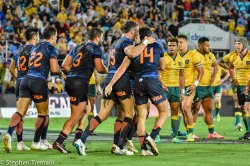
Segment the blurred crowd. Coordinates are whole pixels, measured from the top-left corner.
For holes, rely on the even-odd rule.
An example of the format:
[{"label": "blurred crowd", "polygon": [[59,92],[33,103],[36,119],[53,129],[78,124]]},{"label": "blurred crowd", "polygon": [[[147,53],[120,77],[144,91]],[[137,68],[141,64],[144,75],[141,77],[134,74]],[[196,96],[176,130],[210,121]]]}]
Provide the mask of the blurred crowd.
[{"label": "blurred crowd", "polygon": [[[224,24],[227,30],[240,36],[245,36],[250,40],[250,1],[218,0],[127,0],[37,0],[0,0],[0,61],[3,61],[0,65],[0,92],[5,93],[9,93],[13,92],[14,82],[8,70],[9,61],[5,62],[5,58],[11,58],[20,45],[25,43],[24,32],[27,26],[33,26],[38,28],[41,34],[45,27],[52,25],[58,30],[58,41],[56,46],[59,51],[59,61],[61,62],[70,50],[75,46],[86,40],[86,32],[93,27],[100,27],[105,33],[105,37],[103,45],[104,61],[106,64],[110,46],[113,41],[121,36],[123,28],[123,23],[128,20],[134,20],[141,26],[147,25],[151,27],[157,40],[166,51],[166,38],[169,36],[176,36],[181,22],[191,19],[197,19],[203,23]],[[51,93],[59,93],[63,92],[63,88],[52,88]]]}]

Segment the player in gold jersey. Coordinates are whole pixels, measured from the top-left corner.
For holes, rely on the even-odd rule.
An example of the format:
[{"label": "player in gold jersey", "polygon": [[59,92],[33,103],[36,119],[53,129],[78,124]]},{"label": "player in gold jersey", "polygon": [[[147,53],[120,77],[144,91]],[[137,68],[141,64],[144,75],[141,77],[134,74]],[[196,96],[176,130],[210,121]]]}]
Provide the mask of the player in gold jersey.
[{"label": "player in gold jersey", "polygon": [[[235,130],[238,131],[242,131],[242,127],[241,120],[242,113],[238,102],[237,94],[237,90],[236,86],[232,83],[231,85],[233,93],[234,107],[235,123]],[[229,69],[228,65],[229,66],[230,57],[238,53],[235,51],[231,51],[230,53],[226,55],[220,60],[219,65],[225,69],[229,70],[227,69]],[[246,118],[243,114],[243,120],[246,125],[245,120],[246,122]]]},{"label": "player in gold jersey", "polygon": [[[218,66],[218,71],[215,77],[215,79],[212,84],[213,91],[215,98],[215,103],[213,112],[212,112],[214,120],[220,121],[220,115],[221,105],[222,89],[221,84],[229,77],[229,73],[228,70],[226,70],[220,66]],[[223,78],[220,77],[223,76]]]},{"label": "player in gold jersey", "polygon": [[214,127],[212,115],[213,104],[214,106],[213,100],[214,96],[212,87],[211,86],[215,78],[217,70],[218,70],[218,65],[215,58],[214,54],[210,52],[210,42],[208,38],[206,37],[201,37],[198,41],[198,45],[199,49],[193,50],[193,52],[195,56],[199,56],[202,62],[204,70],[204,74],[196,89],[196,93],[194,99],[194,114],[193,112],[194,121],[195,123],[201,104],[204,110],[204,120],[208,127],[209,134],[208,135],[208,139],[223,139],[224,137],[225,136],[221,136],[214,131]]},{"label": "player in gold jersey", "polygon": [[237,53],[230,57],[229,68],[230,75],[234,84],[237,86],[237,95],[239,104],[241,109],[244,113],[246,118],[246,126],[247,130],[243,137],[241,137],[241,139],[248,140],[250,139],[250,97],[249,93],[250,81],[250,50],[249,52],[247,48],[248,44],[247,38],[239,37],[235,42],[235,48]]},{"label": "player in gold jersey", "polygon": [[178,124],[178,112],[180,108],[180,104],[181,100],[184,96],[184,70],[183,72],[184,66],[184,60],[180,55],[178,52],[178,42],[177,38],[173,37],[171,37],[167,39],[168,47],[168,52],[164,53],[165,66],[165,70],[161,71],[160,72],[160,76],[162,84],[163,87],[167,98],[169,103],[170,103],[171,113],[172,138],[172,142],[175,143],[179,143],[181,142],[177,136],[179,127]]},{"label": "player in gold jersey", "polygon": [[180,55],[184,58],[185,64],[184,68],[185,86],[185,96],[182,102],[182,108],[184,116],[185,122],[186,120],[188,134],[187,139],[187,141],[192,142],[194,141],[193,119],[192,112],[192,107],[193,99],[195,95],[195,90],[197,86],[203,75],[203,68],[200,57],[194,55],[191,50],[188,50],[188,43],[187,36],[182,34],[177,37],[178,39],[178,44]]}]

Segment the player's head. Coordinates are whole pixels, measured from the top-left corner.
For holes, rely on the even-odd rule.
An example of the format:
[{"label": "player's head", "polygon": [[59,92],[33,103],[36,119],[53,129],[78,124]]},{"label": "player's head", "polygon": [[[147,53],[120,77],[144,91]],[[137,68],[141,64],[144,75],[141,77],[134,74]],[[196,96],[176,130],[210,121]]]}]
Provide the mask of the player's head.
[{"label": "player's head", "polygon": [[199,38],[198,42],[198,46],[200,51],[205,54],[209,54],[211,50],[210,42],[208,38],[206,37],[202,37],[200,38]]},{"label": "player's head", "polygon": [[188,42],[187,36],[183,34],[181,34],[177,36],[178,42],[178,47],[180,51],[185,50],[187,50]]},{"label": "player's head", "polygon": [[100,29],[96,27],[92,28],[88,33],[88,36],[89,40],[97,42],[98,45],[101,45],[103,40],[103,31]]},{"label": "player's head", "polygon": [[148,27],[143,27],[139,29],[139,34],[141,42],[143,40],[144,40],[145,37],[151,37],[153,33],[151,29]]},{"label": "player's head", "polygon": [[39,41],[39,30],[38,29],[33,27],[28,27],[30,28],[27,28],[25,32],[25,36],[26,40],[35,44],[37,44]]},{"label": "player's head", "polygon": [[49,40],[53,43],[51,44],[55,44],[57,40],[57,31],[54,27],[50,26],[48,27],[46,27],[43,32],[43,37],[45,40]]},{"label": "player's head", "polygon": [[133,21],[127,21],[124,25],[124,33],[128,34],[134,41],[135,39],[135,38],[139,33],[139,27],[137,23]]},{"label": "player's head", "polygon": [[178,51],[178,41],[176,37],[170,37],[168,38],[167,39],[167,44],[168,54],[171,55],[175,55]]},{"label": "player's head", "polygon": [[247,48],[249,44],[247,39],[243,37],[238,37],[235,41],[235,48],[237,53],[240,53],[246,49],[247,49]]}]

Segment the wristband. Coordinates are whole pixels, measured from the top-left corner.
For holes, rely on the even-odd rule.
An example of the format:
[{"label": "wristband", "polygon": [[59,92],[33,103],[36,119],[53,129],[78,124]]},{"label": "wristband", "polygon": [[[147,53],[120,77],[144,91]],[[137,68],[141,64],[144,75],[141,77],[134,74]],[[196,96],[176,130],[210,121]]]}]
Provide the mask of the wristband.
[{"label": "wristband", "polygon": [[181,93],[184,94],[185,94],[185,89],[181,89]]},{"label": "wristband", "polygon": [[199,81],[197,79],[194,83],[195,86],[197,87],[199,83]]},{"label": "wristband", "polygon": [[144,44],[147,46],[150,42],[149,40],[144,40],[143,43]]}]

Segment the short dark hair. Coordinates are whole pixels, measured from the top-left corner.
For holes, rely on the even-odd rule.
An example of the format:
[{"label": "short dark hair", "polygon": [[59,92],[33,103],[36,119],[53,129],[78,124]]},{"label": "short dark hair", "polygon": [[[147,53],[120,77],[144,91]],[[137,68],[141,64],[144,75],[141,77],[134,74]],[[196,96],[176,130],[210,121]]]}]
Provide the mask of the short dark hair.
[{"label": "short dark hair", "polygon": [[124,33],[127,33],[132,30],[132,29],[137,27],[138,25],[136,22],[132,21],[128,21],[124,24],[123,28],[124,26]]},{"label": "short dark hair", "polygon": [[176,42],[178,46],[178,41],[176,37],[169,37],[168,39],[167,37],[167,42]]},{"label": "short dark hair", "polygon": [[152,31],[149,27],[143,27],[139,29],[140,39],[141,40],[142,40],[146,37],[145,36],[149,37],[152,36],[153,32]]},{"label": "short dark hair", "polygon": [[188,40],[187,36],[184,34],[179,34],[177,37],[177,39],[180,38],[187,40]]},{"label": "short dark hair", "polygon": [[32,39],[33,35],[37,35],[38,33],[38,29],[33,27],[28,27],[26,31],[25,32],[25,37],[27,41]]},{"label": "short dark hair", "polygon": [[42,34],[44,39],[49,39],[52,37],[50,36],[56,35],[57,31],[56,28],[55,28],[51,26],[47,27],[46,27],[43,32],[43,34]]},{"label": "short dark hair", "polygon": [[88,36],[89,40],[94,40],[96,38],[101,36],[102,33],[103,35],[103,31],[100,29],[96,27],[94,27],[88,32]]},{"label": "short dark hair", "polygon": [[201,37],[200,39],[199,37],[198,44],[201,44],[205,42],[209,42],[209,38],[205,37]]}]

